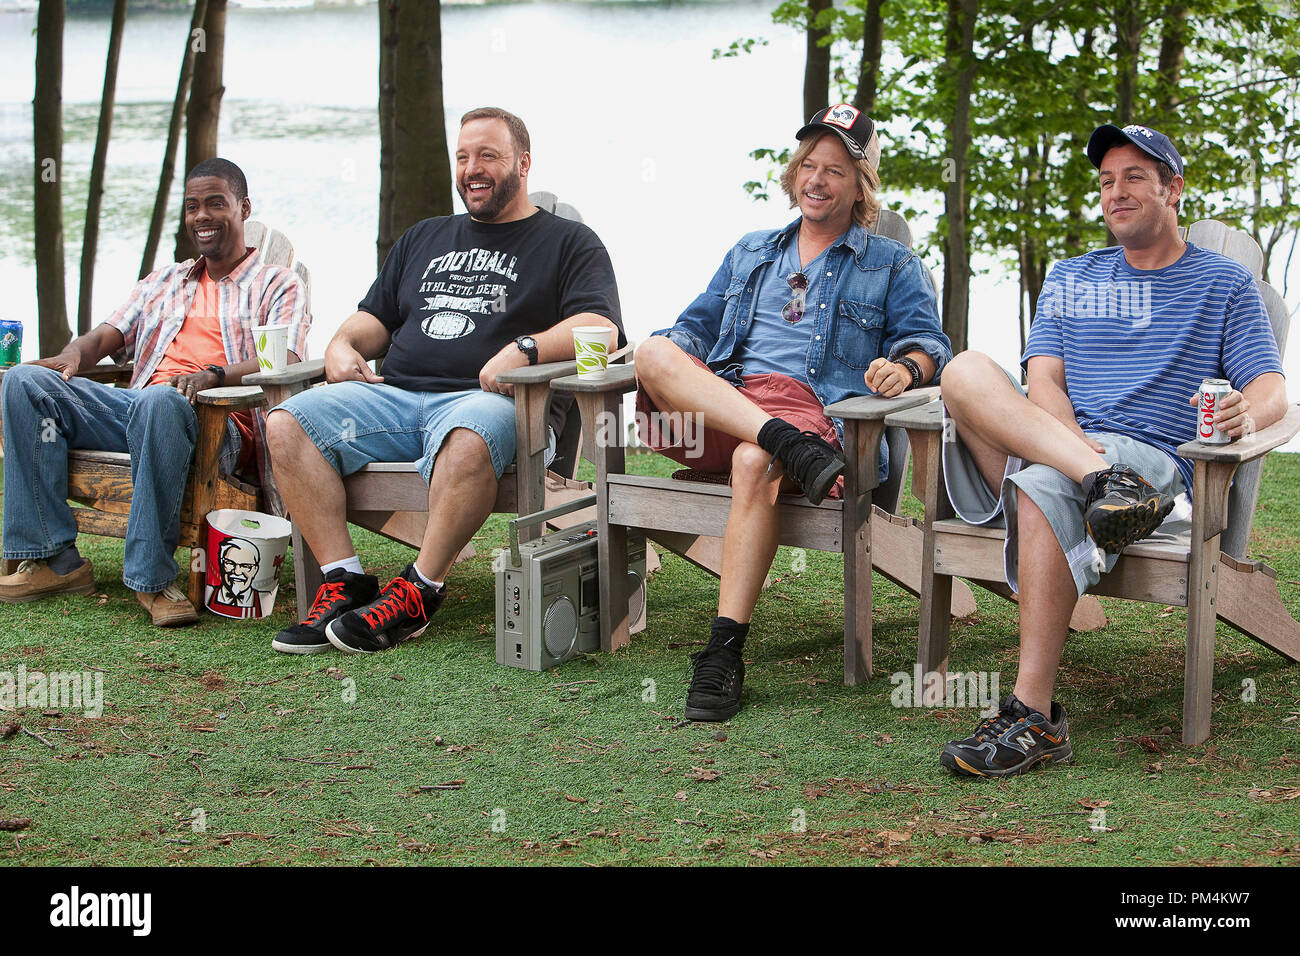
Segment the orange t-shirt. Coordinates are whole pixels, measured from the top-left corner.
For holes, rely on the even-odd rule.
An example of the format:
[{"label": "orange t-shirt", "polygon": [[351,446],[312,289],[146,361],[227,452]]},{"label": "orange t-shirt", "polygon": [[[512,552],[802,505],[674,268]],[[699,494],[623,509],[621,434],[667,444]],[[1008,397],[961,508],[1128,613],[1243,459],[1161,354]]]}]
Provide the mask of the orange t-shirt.
[{"label": "orange t-shirt", "polygon": [[[220,312],[220,292],[217,282],[213,281],[205,270],[199,281],[194,300],[181,327],[166,350],[163,358],[148,384],[166,384],[172,376],[190,374],[204,370],[207,365],[226,366],[228,362],[222,339]],[[240,471],[252,461],[253,445],[252,411],[241,411],[232,416],[241,437]]]}]

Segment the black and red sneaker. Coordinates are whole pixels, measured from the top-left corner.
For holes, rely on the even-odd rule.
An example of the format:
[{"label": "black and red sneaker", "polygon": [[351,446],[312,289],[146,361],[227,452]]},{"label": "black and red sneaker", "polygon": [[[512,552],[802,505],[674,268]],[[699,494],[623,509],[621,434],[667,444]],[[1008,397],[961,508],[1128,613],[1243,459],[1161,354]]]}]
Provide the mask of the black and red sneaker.
[{"label": "black and red sneaker", "polygon": [[940,760],[943,767],[959,775],[999,777],[1020,774],[1040,764],[1068,762],[1072,757],[1067,718],[1061,705],[1054,701],[1051,705],[1051,719],[1036,711],[1031,710],[1012,693],[1002,703],[997,714],[981,721],[971,736],[962,740],[950,741],[943,749]]},{"label": "black and red sneaker", "polygon": [[329,624],[347,611],[364,606],[374,600],[379,591],[378,580],[375,576],[347,571],[336,567],[325,576],[324,582],[318,590],[313,604],[305,620],[279,632],[270,644],[275,651],[292,654],[315,654],[329,650],[331,645],[326,636],[326,629]]},{"label": "black and red sneaker", "polygon": [[408,565],[401,575],[389,582],[374,601],[364,607],[349,611],[328,625],[325,634],[332,645],[346,653],[371,653],[389,649],[423,633],[431,618],[445,598],[447,591],[445,584],[436,589],[424,583],[419,577],[413,565]]}]

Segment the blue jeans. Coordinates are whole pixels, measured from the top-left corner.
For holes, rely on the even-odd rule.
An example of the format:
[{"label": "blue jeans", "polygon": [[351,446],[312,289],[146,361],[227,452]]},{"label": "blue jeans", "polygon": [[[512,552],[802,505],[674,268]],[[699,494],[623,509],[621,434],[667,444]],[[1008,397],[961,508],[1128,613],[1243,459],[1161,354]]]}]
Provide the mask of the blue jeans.
[{"label": "blue jeans", "polygon": [[344,477],[373,462],[414,462],[426,482],[430,480],[437,452],[451,430],[465,427],[485,440],[497,478],[514,459],[516,440],[514,399],[479,389],[449,392],[414,392],[388,385],[351,381],[320,386],[297,394],[277,407],[272,414],[285,410],[293,415],[330,465]]},{"label": "blue jeans", "polygon": [[[166,384],[139,389],[117,388],[77,377],[65,382],[59,373],[41,366],[19,365],[5,371],[0,392],[5,444],[4,472],[3,551],[5,559],[44,559],[54,556],[76,541],[77,529],[68,500],[68,449],[91,449],[130,453],[133,493],[127,525],[122,581],[132,590],[155,593],[174,583],[179,569],[173,555],[178,543],[180,510],[197,434],[197,414],[181,394]],[[238,457],[238,448],[227,435],[221,458],[225,471]]]}]

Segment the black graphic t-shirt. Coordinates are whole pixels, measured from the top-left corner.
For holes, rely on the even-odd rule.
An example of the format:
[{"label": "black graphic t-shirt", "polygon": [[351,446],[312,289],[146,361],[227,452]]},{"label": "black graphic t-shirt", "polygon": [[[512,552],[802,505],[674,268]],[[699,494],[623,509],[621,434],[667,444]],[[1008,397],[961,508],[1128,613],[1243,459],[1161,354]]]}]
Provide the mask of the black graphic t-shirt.
[{"label": "black graphic t-shirt", "polygon": [[387,384],[414,391],[450,391],[479,388],[478,372],[497,352],[520,335],[541,333],[575,314],[589,312],[606,317],[619,327],[620,346],[624,339],[614,272],[606,249],[589,226],[539,210],[527,218],[503,224],[477,222],[465,214],[423,220],[406,231],[392,248],[377,279],[357,308],[378,318],[393,336],[381,370]]}]

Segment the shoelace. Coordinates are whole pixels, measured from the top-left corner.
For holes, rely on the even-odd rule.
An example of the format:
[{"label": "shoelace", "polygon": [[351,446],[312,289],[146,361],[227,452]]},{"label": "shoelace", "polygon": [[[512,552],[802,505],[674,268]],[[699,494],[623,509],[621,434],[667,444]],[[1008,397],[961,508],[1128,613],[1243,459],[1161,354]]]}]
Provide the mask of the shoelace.
[{"label": "shoelace", "polygon": [[384,588],[379,600],[370,606],[361,616],[373,630],[377,630],[403,613],[418,619],[426,619],[423,598],[418,588],[411,582],[400,576],[395,578]]},{"label": "shoelace", "polygon": [[[812,474],[806,474],[818,463],[818,459],[825,458],[829,460],[828,450],[821,445],[822,440],[819,434],[810,429],[791,436],[778,449],[769,463],[769,470],[779,457],[784,456],[783,461],[788,475],[794,480],[802,484],[801,479],[805,477],[812,478]],[[800,441],[801,437],[814,440],[809,442]]]},{"label": "shoelace", "polygon": [[189,602],[188,596],[173,585],[169,585],[160,592],[163,597],[172,602]]},{"label": "shoelace", "polygon": [[310,626],[317,624],[322,618],[332,610],[332,605],[337,601],[345,597],[344,590],[345,586],[341,581],[322,584],[307,617],[301,624]]},{"label": "shoelace", "polygon": [[717,652],[712,652],[707,648],[691,655],[694,667],[692,690],[713,694],[726,692],[728,683],[734,680],[737,670],[732,654]]},{"label": "shoelace", "polygon": [[27,573],[35,570],[36,566],[42,562],[36,559],[22,559],[18,565],[16,571],[20,574]]},{"label": "shoelace", "polygon": [[1129,491],[1140,497],[1144,491],[1143,485],[1150,487],[1145,481],[1129,470],[1111,471],[1105,479],[1104,488],[1105,495],[1109,495],[1112,491],[1117,490]]}]

